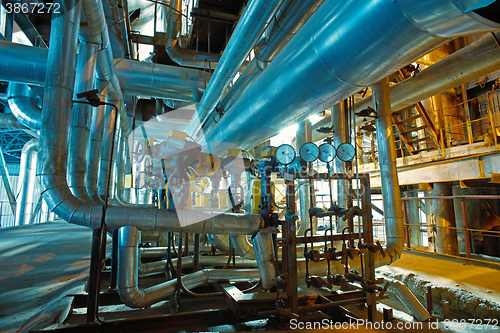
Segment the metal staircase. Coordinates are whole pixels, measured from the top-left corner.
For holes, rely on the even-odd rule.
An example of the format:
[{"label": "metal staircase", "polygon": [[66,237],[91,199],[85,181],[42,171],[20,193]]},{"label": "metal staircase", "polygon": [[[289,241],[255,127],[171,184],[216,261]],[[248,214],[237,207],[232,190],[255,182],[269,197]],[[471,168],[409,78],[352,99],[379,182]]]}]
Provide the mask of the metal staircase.
[{"label": "metal staircase", "polygon": [[[392,112],[393,123],[397,134],[396,140],[399,141],[398,147],[402,152],[406,149],[410,155],[417,154],[421,152],[440,148],[440,142],[438,134],[427,112],[421,103],[419,102],[406,108]],[[406,79],[409,76],[402,70],[399,71],[402,80]]]}]

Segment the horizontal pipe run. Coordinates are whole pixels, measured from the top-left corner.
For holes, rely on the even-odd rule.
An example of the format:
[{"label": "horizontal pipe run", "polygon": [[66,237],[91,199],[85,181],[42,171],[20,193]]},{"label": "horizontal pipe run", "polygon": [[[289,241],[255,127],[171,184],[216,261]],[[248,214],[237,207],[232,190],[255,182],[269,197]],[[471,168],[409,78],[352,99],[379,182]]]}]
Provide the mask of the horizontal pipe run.
[{"label": "horizontal pipe run", "polygon": [[[121,300],[128,306],[134,308],[140,308],[149,306],[163,300],[167,300],[175,293],[177,281],[175,279],[144,289],[140,289],[138,285],[138,268],[139,264],[138,247],[140,236],[140,232],[135,228],[127,226],[119,229],[119,246],[118,257],[119,263],[118,286],[118,290]],[[224,270],[201,270],[191,274],[182,277],[182,281],[186,288],[190,289],[210,283],[228,281],[247,281],[259,278],[259,271],[255,269],[235,270],[228,269]]]},{"label": "horizontal pipe run", "polygon": [[[274,18],[267,27],[261,38],[254,48],[255,56],[235,83],[221,100],[218,106],[222,112],[226,112],[263,71],[274,58],[316,10],[322,4],[324,0],[289,1],[283,3],[276,13]],[[216,112],[212,111],[203,131],[207,131],[213,127],[218,120],[219,115]]]},{"label": "horizontal pipe run", "polygon": [[[145,247],[140,247],[139,249],[140,257],[143,258],[161,258],[166,256],[167,247],[153,247],[149,248]],[[211,253],[212,247],[210,246],[200,246],[200,252],[203,254],[207,254]],[[194,246],[189,246],[189,250],[190,254],[192,254],[194,250]],[[145,242],[144,237],[143,238],[141,234],[141,242]]]},{"label": "horizontal pipe run", "polygon": [[[139,275],[148,275],[160,273],[164,272],[167,268],[167,260],[162,260],[148,263],[139,263]],[[199,260],[199,264],[206,266],[222,267],[226,265],[229,259],[229,256],[200,256]],[[257,268],[258,266],[257,262],[254,260],[245,259],[240,257],[235,257],[235,263],[236,267]],[[182,269],[189,268],[193,267],[194,263],[194,258],[190,256],[188,257],[182,257]],[[172,261],[173,266],[177,268],[177,258],[173,258]]]},{"label": "horizontal pipe run", "polygon": [[[419,72],[418,74],[398,84],[391,86],[391,111],[397,111],[438,94],[491,73],[500,69],[500,49],[497,45],[493,36],[490,34],[477,41],[468,45],[440,61]],[[322,119],[313,126],[314,131],[313,136],[314,141],[322,140],[328,136],[324,134],[315,132],[318,128],[331,126],[327,119]],[[369,107],[373,107],[372,97],[367,97],[354,104],[355,111],[359,111]],[[361,125],[363,121],[363,117],[356,117],[356,125]],[[499,33],[494,34],[500,37]]]},{"label": "horizontal pipe run", "polygon": [[248,55],[269,23],[277,9],[281,6],[283,0],[252,0],[247,3],[243,12],[239,20],[223,53],[205,92],[202,97],[191,122],[185,132],[194,138],[209,115],[214,109]]},{"label": "horizontal pipe run", "polygon": [[[447,0],[437,2],[428,0],[418,4],[408,0],[394,1],[372,1],[350,0],[340,2],[327,0],[303,26],[253,84],[235,103],[211,131],[205,134],[205,142],[230,142],[244,149],[253,147],[287,127],[301,122],[312,114],[322,111],[360,90],[371,85],[439,46],[456,37],[500,29],[500,25],[471,12],[464,14],[461,8],[468,0],[453,1]],[[371,30],[359,24],[360,20],[370,22]],[[223,153],[215,148],[212,152]]]},{"label": "horizontal pipe run", "polygon": [[[200,70],[142,62],[125,59],[115,59],[114,64],[119,83],[124,95],[136,95],[146,97],[170,99],[198,103],[205,89],[205,73]],[[0,58],[6,63],[17,69],[13,71],[7,66],[0,66],[0,80],[24,83],[44,86],[48,50],[4,41],[0,41]],[[19,62],[20,53],[24,55],[23,61]]]},{"label": "horizontal pipe run", "polygon": [[180,101],[195,103],[199,102],[205,90],[205,82],[206,74],[202,71],[194,69],[170,66],[124,59],[119,59],[114,61],[120,85],[123,90],[124,95],[135,95],[145,97],[169,99]]}]

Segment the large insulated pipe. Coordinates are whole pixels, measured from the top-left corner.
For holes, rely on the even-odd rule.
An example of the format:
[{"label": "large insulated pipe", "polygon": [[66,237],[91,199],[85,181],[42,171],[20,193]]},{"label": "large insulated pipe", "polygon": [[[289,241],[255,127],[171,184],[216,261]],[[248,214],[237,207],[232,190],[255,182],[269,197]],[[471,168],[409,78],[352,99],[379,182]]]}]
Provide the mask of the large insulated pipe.
[{"label": "large insulated pipe", "polygon": [[44,85],[46,72],[48,49],[39,47],[31,47],[26,45],[13,43],[6,41],[0,40],[0,51],[2,62],[2,66],[0,66],[0,78],[5,81],[39,85]]},{"label": "large insulated pipe", "polygon": [[36,163],[39,143],[39,139],[33,138],[24,145],[21,155],[19,178],[18,193],[15,217],[15,225],[22,225],[29,224],[34,207],[33,207],[36,203],[33,197],[35,184],[36,184]]},{"label": "large insulated pipe", "polygon": [[205,90],[206,85],[205,80],[211,77],[200,70],[156,64],[124,59],[115,59],[115,66],[122,90],[124,95],[136,95],[145,97],[169,99],[194,103],[198,103]]},{"label": "large insulated pipe", "polygon": [[[325,0],[317,0],[295,1],[286,0],[277,11],[274,17],[267,27],[261,38],[254,48],[255,56],[235,83],[221,100],[218,106],[221,112],[226,112],[249,86],[250,86],[286,44]],[[219,114],[212,111],[203,131],[208,131],[218,120]]]},{"label": "large insulated pipe", "polygon": [[[97,78],[108,83],[108,93],[111,99],[117,101],[120,105],[123,101],[123,97],[119,82],[114,65],[112,48],[110,43],[108,27],[103,7],[102,0],[82,0],[82,9],[83,13],[82,20],[82,27],[79,33],[79,39],[84,42],[98,44],[97,57]],[[126,137],[131,132],[131,128],[125,108],[119,108],[122,127]]]},{"label": "large insulated pipe", "polygon": [[[475,79],[493,72],[500,69],[500,49],[491,33],[479,40],[461,49],[449,56],[420,72],[416,75],[396,85],[391,88],[391,99],[394,98],[391,102],[391,109],[398,110],[411,106],[416,103]],[[371,105],[370,99],[364,99],[355,104],[356,111]],[[500,33],[495,33],[496,38],[500,39]]]},{"label": "large insulated pipe", "polygon": [[394,131],[390,106],[390,100],[389,79],[387,77],[372,86],[375,109],[378,115],[376,120],[377,136],[381,183],[383,201],[384,215],[386,227],[386,242],[388,249],[386,253],[392,258],[398,259],[402,254],[404,238],[404,230],[402,204],[397,172],[396,165],[396,147]]},{"label": "large insulated pipe", "polygon": [[229,236],[231,242],[236,252],[240,257],[252,260],[256,260],[255,252],[253,248],[253,246],[246,235],[239,235],[237,236]]},{"label": "large insulated pipe", "polygon": [[[129,162],[129,155],[127,151],[128,145],[125,138],[122,134],[120,137],[118,150],[116,158],[117,160],[117,166],[116,189],[116,202],[120,205],[128,205],[130,202],[130,189],[125,188],[125,170]],[[130,169],[130,165],[128,165],[128,169]]]},{"label": "large insulated pipe", "polygon": [[[106,106],[102,105],[96,108],[92,108],[90,129],[89,147],[88,149],[86,181],[87,191],[88,194],[94,203],[99,204],[104,204],[104,202],[99,195],[98,186],[98,179],[101,153],[103,144],[104,122],[105,117],[104,117]],[[99,96],[100,100],[106,100],[108,91],[107,85],[105,81],[96,80],[95,84],[96,88],[100,91]]]},{"label": "large insulated pipe", "polygon": [[218,249],[219,250],[224,253],[229,253],[230,249],[229,241],[229,237],[228,235],[208,234],[207,233],[207,238],[211,245]]},{"label": "large insulated pipe", "polygon": [[[70,147],[68,153],[68,185],[74,195],[83,202],[92,203],[92,200],[88,194],[86,185],[88,162],[89,135],[90,133],[89,122],[91,110],[91,106],[87,104],[74,103],[69,136]],[[80,42],[78,55],[77,68],[76,66],[77,79],[75,83],[75,92],[73,98],[78,101],[76,94],[92,90],[94,86],[94,78],[96,62],[96,51],[97,45],[83,42]]]},{"label": "large insulated pipe", "polygon": [[5,129],[16,129],[29,130],[29,128],[24,125],[11,113],[3,113],[1,114],[0,115],[0,128]]},{"label": "large insulated pipe", "polygon": [[251,0],[247,4],[225,49],[204,93],[186,133],[194,137],[198,132],[210,113],[212,112],[241,66],[270,21],[274,14],[284,0]]},{"label": "large insulated pipe", "polygon": [[[205,88],[205,79],[209,77],[202,71],[194,69],[170,66],[125,59],[115,59],[114,64],[121,88],[124,95],[136,95],[144,97],[160,98],[199,103]],[[47,62],[47,49],[38,48],[4,41],[0,41],[0,57],[5,64],[12,64],[12,66],[0,66],[0,80],[19,82],[45,86],[45,73]],[[23,54],[23,61],[19,61],[19,54]],[[15,65],[19,70],[10,70]]]},{"label": "large insulated pipe", "polygon": [[258,265],[260,273],[260,280],[262,289],[267,290],[271,289],[275,285],[276,271],[276,264],[272,234],[271,232],[260,230],[256,235],[252,236],[252,242],[255,252],[256,258]]},{"label": "large insulated pipe", "polygon": [[[500,50],[492,34],[489,34],[477,41],[468,45],[456,52],[423,70],[416,75],[398,84],[391,86],[391,109],[394,111],[408,107],[416,103],[453,88],[500,69]],[[355,110],[358,111],[373,106],[372,97],[366,97],[354,105]],[[320,127],[329,126],[327,119],[323,119],[317,123],[312,127],[315,129]],[[321,140],[327,136],[320,133],[313,133],[314,140]],[[356,118],[356,124],[362,124],[362,118]],[[500,39],[500,33],[494,33],[497,39]]]},{"label": "large insulated pipe", "polygon": [[[113,185],[108,183],[108,176],[111,171],[112,173],[112,164],[110,167],[110,162],[113,154],[116,159],[116,154],[112,153],[114,147],[115,150],[119,142],[115,140],[115,146],[113,147],[112,148],[113,138],[115,134],[114,130],[116,110],[113,106],[107,106],[105,110],[105,117],[103,139],[102,149],[100,159],[100,163],[98,181],[98,188],[99,196],[104,199],[109,186]],[[119,103],[119,101],[108,100],[105,102],[115,105]],[[116,126],[118,133],[119,124],[117,123]],[[110,189],[111,196],[114,192]]]},{"label": "large insulated pipe", "polygon": [[[118,291],[121,299],[127,306],[135,308],[146,307],[163,300],[167,300],[175,293],[177,281],[175,279],[144,289],[140,289],[138,285],[138,269],[139,265],[138,246],[140,237],[140,233],[135,227],[126,226],[119,229],[119,246],[118,259],[119,263],[118,286]],[[259,271],[254,269],[240,270],[202,270],[183,277],[182,281],[186,288],[191,289],[211,282],[234,281],[247,281],[259,278]]]},{"label": "large insulated pipe", "polygon": [[41,124],[41,110],[37,103],[37,96],[33,90],[28,85],[14,82],[10,82],[7,91],[8,105],[12,112],[21,123],[32,130],[40,130]]},{"label": "large insulated pipe", "polygon": [[417,321],[424,321],[432,319],[432,317],[429,313],[424,307],[418,300],[414,294],[408,289],[408,287],[399,281],[393,280],[391,284],[397,296],[403,304],[405,304],[413,315]]},{"label": "large insulated pipe", "polygon": [[[451,1],[447,0],[437,2],[429,0],[417,3],[409,0],[392,1],[388,0],[326,1],[291,40],[253,84],[205,137],[206,142],[230,142],[246,149],[253,147],[290,125],[299,123],[313,113],[322,111],[346,98],[353,93],[376,82],[451,39],[460,36],[491,31],[500,28],[499,24],[485,19],[472,11],[463,14],[464,8],[469,8],[473,3],[468,0]],[[370,30],[360,22],[370,22]],[[212,152],[220,152],[215,147]]]},{"label": "large insulated pipe", "polygon": [[210,64],[213,69],[220,59],[220,55],[204,52],[192,50],[187,50],[182,48],[179,43],[182,25],[182,14],[183,16],[182,0],[171,0],[168,8],[162,5],[160,10],[166,10],[167,14],[166,27],[165,27],[167,37],[166,42],[166,52],[172,61],[173,61],[181,66],[192,67],[204,69],[209,69]]},{"label": "large insulated pipe", "polygon": [[[101,226],[103,206],[83,203],[72,194],[67,185],[66,178],[68,139],[68,133],[73,92],[76,44],[80,13],[78,0],[69,7],[69,11],[61,15],[54,15],[50,38],[51,44],[49,51],[45,90],[45,101],[42,114],[42,126],[40,138],[39,159],[37,171],[41,184],[43,197],[49,208],[67,222],[96,228]],[[225,214],[207,213],[191,211],[173,211],[150,208],[108,207],[106,215],[106,226],[112,229],[127,225],[135,226],[140,229],[164,231],[175,231],[195,233],[241,234],[253,234],[258,231],[262,220],[259,215]]]}]

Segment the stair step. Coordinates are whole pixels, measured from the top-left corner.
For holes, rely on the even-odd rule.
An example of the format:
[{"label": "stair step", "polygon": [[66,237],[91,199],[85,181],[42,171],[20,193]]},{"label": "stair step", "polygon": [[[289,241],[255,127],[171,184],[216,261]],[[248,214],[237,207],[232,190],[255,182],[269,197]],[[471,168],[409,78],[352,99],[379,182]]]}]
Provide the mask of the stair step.
[{"label": "stair step", "polygon": [[413,140],[405,141],[408,143],[416,143],[424,141],[426,141],[432,137],[429,136],[427,136],[425,137]]},{"label": "stair step", "polygon": [[394,122],[397,124],[401,124],[415,120],[420,118],[422,117],[418,114],[413,116],[412,116],[408,118],[402,119],[398,121]]},{"label": "stair step", "polygon": [[413,127],[406,130],[402,132],[401,133],[401,134],[405,134],[420,130],[425,129],[426,127],[424,124],[423,126]]}]

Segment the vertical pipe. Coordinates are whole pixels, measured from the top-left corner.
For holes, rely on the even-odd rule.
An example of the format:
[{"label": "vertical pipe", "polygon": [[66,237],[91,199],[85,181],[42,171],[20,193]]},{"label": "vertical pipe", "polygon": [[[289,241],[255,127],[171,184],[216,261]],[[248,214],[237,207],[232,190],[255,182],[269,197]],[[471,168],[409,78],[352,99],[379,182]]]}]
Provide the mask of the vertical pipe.
[{"label": "vertical pipe", "polygon": [[298,282],[296,265],[297,267],[296,240],[296,226],[294,217],[296,213],[295,194],[294,180],[285,180],[287,195],[287,209],[286,226],[288,233],[289,242],[287,245],[288,261],[288,265],[290,280],[290,288],[291,294],[289,298],[291,309],[293,313],[298,313],[298,291],[297,282]]},{"label": "vertical pipe", "polygon": [[112,232],[112,248],[111,267],[110,288],[111,290],[115,290],[117,286],[117,282],[118,260],[118,229],[114,229]]},{"label": "vertical pipe", "polygon": [[[436,222],[436,251],[439,253],[451,255],[459,255],[458,244],[455,217],[453,205],[453,200],[449,199],[444,199],[442,200],[433,200],[432,205],[432,209]],[[434,189],[431,195],[437,197],[442,196],[452,196],[452,187],[450,182],[444,182],[442,183],[434,183]]]},{"label": "vertical pipe", "polygon": [[198,271],[199,269],[200,250],[200,234],[198,233],[197,232],[194,236],[194,271]]},{"label": "vertical pipe", "polygon": [[[371,199],[370,180],[369,175],[365,174],[359,176],[361,190],[360,194],[362,197],[361,206],[365,213],[362,218],[363,222],[363,240],[365,244],[373,244],[373,225],[371,209]],[[370,251],[364,256],[366,275],[366,280],[371,281],[375,281],[375,254]],[[376,293],[366,293],[368,309],[368,320],[373,321],[376,311]]]},{"label": "vertical pipe", "polygon": [[[90,138],[88,154],[88,165],[86,187],[87,185],[87,192],[94,202],[98,204],[104,204],[104,202],[99,195],[98,186],[97,186],[101,152],[102,148],[104,127],[104,113],[107,106],[102,105],[97,108],[92,109],[91,121]],[[100,92],[100,96],[101,101],[107,99],[108,91],[107,82],[99,80],[96,80],[96,87]]]},{"label": "vertical pipe", "polygon": [[[335,105],[331,108],[331,121],[333,128],[333,136],[335,149],[337,149],[340,144],[346,142],[346,132],[345,123],[346,113],[345,104],[342,102]],[[348,208],[349,200],[347,193],[347,180],[343,179],[339,179],[337,182],[337,205],[343,208]],[[336,173],[344,173],[345,171],[343,162],[336,158],[335,161],[335,169]],[[347,222],[339,218],[337,221],[336,232],[341,233],[344,227],[347,226]]]},{"label": "vertical pipe", "polygon": [[[87,174],[88,144],[90,130],[89,129],[89,117],[91,110],[91,106],[87,104],[74,103],[71,121],[69,139],[70,146],[68,152],[68,185],[73,194],[82,201],[86,203],[92,203],[92,200],[88,194],[85,183]],[[76,72],[78,76],[75,82],[75,90],[73,98],[77,99],[76,95],[93,89],[95,70],[97,45],[83,42],[80,42]]]},{"label": "vertical pipe", "polygon": [[[309,180],[305,179],[306,180],[298,180],[300,212],[299,211],[301,224],[297,234],[300,236],[304,235],[305,231],[309,228],[310,224],[309,213],[309,208],[314,206],[314,201],[311,201],[311,193],[314,193],[314,187],[309,185]],[[312,142],[312,128],[310,120],[306,120],[300,124],[296,136],[296,149],[298,153],[302,145],[308,142]],[[317,227],[317,221],[316,217],[312,217],[313,230],[313,234],[315,234]]]},{"label": "vertical pipe", "polygon": [[378,116],[376,121],[380,171],[386,232],[388,250],[391,249],[389,253],[392,261],[400,257],[402,252],[404,240],[403,218],[401,197],[396,165],[396,148],[394,130],[391,117],[391,110],[389,84],[389,80],[387,77],[372,86],[374,103]]},{"label": "vertical pipe", "polygon": [[[39,161],[37,167],[37,173],[40,177],[42,188],[42,194],[49,207],[56,207],[61,203],[60,198],[52,197],[50,192],[55,188],[66,188],[66,195],[71,195],[67,187],[66,175],[68,140],[68,127],[70,123],[73,91],[75,80],[75,55],[77,51],[77,36],[80,25],[81,11],[81,0],[58,0],[54,2],[60,6],[60,11],[53,11],[51,23],[49,49],[48,54],[43,108],[42,113],[42,125],[40,133]],[[99,257],[100,232],[94,232],[97,240],[96,244],[97,250],[91,258],[94,259]],[[99,263],[91,260],[91,267],[95,268],[99,267]],[[95,307],[86,316],[93,316]]]},{"label": "vertical pipe", "polygon": [[261,281],[262,289],[267,290],[271,289],[275,284],[276,270],[276,266],[274,249],[272,235],[270,232],[260,230],[256,235],[252,237],[252,242],[254,247],[259,270],[261,277]]},{"label": "vertical pipe", "polygon": [[[420,232],[420,221],[419,204],[419,200],[409,200],[405,201],[408,226],[408,229],[410,233],[410,244],[417,246],[421,243],[419,238]],[[412,198],[418,197],[418,191],[408,190],[402,193],[403,197]]]},{"label": "vertical pipe", "polygon": [[[99,196],[103,198],[107,190],[107,181],[109,173],[111,172],[110,163],[112,147],[112,142],[114,134],[113,130],[114,124],[115,115],[116,111],[114,107],[106,106],[105,117],[103,137],[103,142],[101,154],[100,164],[99,171],[98,186]],[[106,102],[116,105],[116,101],[109,100]]]},{"label": "vertical pipe", "polygon": [[98,294],[100,290],[99,282],[99,278],[101,267],[101,263],[99,259],[101,250],[101,228],[97,228],[92,230],[92,239],[91,258],[88,287],[87,309],[86,318],[86,322],[95,322],[97,318],[98,306]]},{"label": "vertical pipe", "polygon": [[15,214],[15,225],[20,225],[29,224],[32,214],[35,202],[33,195],[35,191],[34,187],[36,183],[35,177],[36,171],[36,164],[39,140],[35,138],[26,143],[22,150],[20,168],[19,176],[18,195]]},{"label": "vertical pipe", "polygon": [[464,231],[465,249],[467,258],[471,258],[471,252],[470,239],[468,227],[467,212],[466,204],[466,200],[462,197],[461,202],[462,220]]}]

